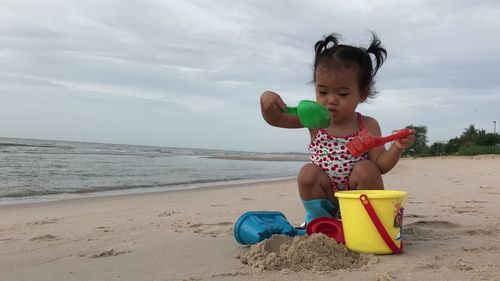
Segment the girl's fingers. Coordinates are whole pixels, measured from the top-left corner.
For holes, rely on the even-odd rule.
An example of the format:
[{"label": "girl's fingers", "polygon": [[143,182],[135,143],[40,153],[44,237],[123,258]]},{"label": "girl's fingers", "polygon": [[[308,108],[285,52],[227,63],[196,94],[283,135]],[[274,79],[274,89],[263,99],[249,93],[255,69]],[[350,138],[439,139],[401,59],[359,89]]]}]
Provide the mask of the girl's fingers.
[{"label": "girl's fingers", "polygon": [[280,98],[277,99],[277,104],[282,111],[286,111],[286,105],[282,99]]}]

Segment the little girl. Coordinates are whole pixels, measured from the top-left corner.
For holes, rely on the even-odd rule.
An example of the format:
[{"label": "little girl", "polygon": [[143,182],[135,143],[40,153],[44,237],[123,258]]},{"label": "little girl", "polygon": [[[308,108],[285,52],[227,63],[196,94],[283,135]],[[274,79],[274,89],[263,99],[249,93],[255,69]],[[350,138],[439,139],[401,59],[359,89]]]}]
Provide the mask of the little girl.
[{"label": "little girl", "polygon": [[[375,96],[374,81],[374,76],[385,60],[387,53],[374,33],[371,45],[367,49],[338,43],[338,35],[332,34],[319,41],[315,45],[315,52],[313,80],[315,84],[316,100],[327,108],[331,112],[332,121],[329,127],[322,129],[309,129],[311,141],[308,147],[310,163],[305,165],[299,173],[298,178],[299,193],[306,211],[306,223],[317,217],[323,216],[338,217],[338,203],[334,195],[335,191],[353,189],[384,189],[381,175],[391,170],[399,160],[402,152],[413,144],[415,137],[413,129],[411,135],[395,141],[387,151],[384,146],[374,147],[360,157],[354,158],[348,151],[346,145],[362,128],[366,128],[373,136],[381,136],[381,129],[376,119],[356,112],[357,105]],[[276,92],[267,91],[262,94],[260,101],[262,115],[266,122],[273,126],[285,128],[303,128],[297,116],[286,114],[286,104]]]}]

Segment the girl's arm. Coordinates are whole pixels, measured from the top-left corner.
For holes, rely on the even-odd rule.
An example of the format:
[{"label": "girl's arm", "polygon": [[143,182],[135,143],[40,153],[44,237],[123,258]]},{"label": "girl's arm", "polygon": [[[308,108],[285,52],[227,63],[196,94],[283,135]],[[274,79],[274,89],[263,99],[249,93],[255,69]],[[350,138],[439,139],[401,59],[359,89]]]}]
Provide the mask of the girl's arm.
[{"label": "girl's arm", "polygon": [[279,95],[277,93],[270,91],[265,91],[261,96],[260,100],[261,110],[262,115],[265,121],[269,124],[273,126],[285,128],[304,128],[298,117],[290,114],[285,113],[287,109],[286,110],[286,105]]},{"label": "girl's arm", "polygon": [[[370,149],[368,153],[371,160],[377,165],[380,170],[382,174],[389,172],[398,162],[403,151],[408,148],[412,145],[415,139],[414,130],[411,135],[400,139],[393,142],[387,151],[383,145],[381,146]],[[376,120],[370,117],[366,117],[365,123],[367,128],[369,132],[375,136],[380,136],[381,134],[380,126]]]}]

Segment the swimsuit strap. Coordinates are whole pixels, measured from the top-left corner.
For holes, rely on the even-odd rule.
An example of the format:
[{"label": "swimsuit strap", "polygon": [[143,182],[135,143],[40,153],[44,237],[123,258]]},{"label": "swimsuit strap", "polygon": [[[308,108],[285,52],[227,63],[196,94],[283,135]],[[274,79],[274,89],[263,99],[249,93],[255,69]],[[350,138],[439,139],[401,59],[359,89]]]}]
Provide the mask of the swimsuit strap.
[{"label": "swimsuit strap", "polygon": [[363,116],[362,114],[358,112],[357,114],[358,126],[359,130],[363,129],[364,127]]},{"label": "swimsuit strap", "polygon": [[[340,138],[346,139],[357,135],[358,135],[359,131],[365,127],[364,125],[363,116],[361,113],[357,112],[357,118],[358,128],[358,132],[356,132],[350,135],[337,137]],[[318,129],[315,134],[315,140],[321,134],[323,134],[330,138],[332,138],[331,137],[325,129]]]}]

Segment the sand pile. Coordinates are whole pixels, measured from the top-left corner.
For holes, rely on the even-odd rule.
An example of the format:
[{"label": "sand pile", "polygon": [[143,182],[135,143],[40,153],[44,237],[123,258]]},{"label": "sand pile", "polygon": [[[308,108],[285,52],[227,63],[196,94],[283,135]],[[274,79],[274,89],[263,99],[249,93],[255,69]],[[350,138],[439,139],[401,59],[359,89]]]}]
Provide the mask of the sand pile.
[{"label": "sand pile", "polygon": [[276,235],[257,244],[251,246],[241,257],[242,264],[246,264],[259,271],[277,271],[286,270],[296,272],[305,271],[326,272],[341,269],[358,268],[376,260],[373,255],[355,253],[348,250],[344,245],[338,244],[333,240],[325,235],[321,234],[316,234],[308,236],[301,236],[291,237],[280,235]]}]

